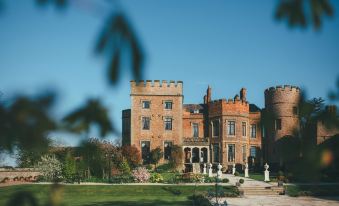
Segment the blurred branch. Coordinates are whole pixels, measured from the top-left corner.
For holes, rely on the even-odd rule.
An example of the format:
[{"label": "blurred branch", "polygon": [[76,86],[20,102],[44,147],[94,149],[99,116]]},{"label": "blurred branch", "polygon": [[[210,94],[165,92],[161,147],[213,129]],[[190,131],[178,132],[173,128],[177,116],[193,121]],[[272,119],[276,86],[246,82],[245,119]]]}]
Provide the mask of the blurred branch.
[{"label": "blurred branch", "polygon": [[275,18],[280,21],[286,19],[290,27],[302,27],[304,28],[310,25],[313,25],[314,30],[318,30],[322,26],[323,20],[326,16],[332,17],[334,13],[333,7],[328,0],[281,0],[277,7],[275,14]]},{"label": "blurred branch", "polygon": [[88,136],[92,124],[99,126],[101,138],[105,136],[109,133],[115,131],[112,125],[112,123],[108,115],[108,109],[106,109],[98,99],[89,99],[85,105],[75,110],[66,116],[63,120],[65,126],[69,131],[77,133],[85,132]]},{"label": "blurred branch", "polygon": [[20,96],[15,97],[10,103],[6,104],[0,101],[0,150],[8,151],[12,152],[15,148],[25,150],[43,150],[49,145],[49,141],[47,138],[47,133],[56,129],[56,125],[55,120],[50,116],[49,112],[56,98],[55,93],[51,92],[47,93],[41,94],[36,97]]},{"label": "blurred branch", "polygon": [[338,101],[339,99],[339,78],[338,76],[336,83],[336,87],[335,89],[330,91],[328,95],[329,99],[333,101]]}]

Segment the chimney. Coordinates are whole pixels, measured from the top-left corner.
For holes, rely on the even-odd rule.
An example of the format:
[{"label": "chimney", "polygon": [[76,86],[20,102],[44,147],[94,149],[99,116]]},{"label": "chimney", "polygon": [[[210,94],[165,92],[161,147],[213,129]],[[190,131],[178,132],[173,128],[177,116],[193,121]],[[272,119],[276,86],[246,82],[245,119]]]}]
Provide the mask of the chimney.
[{"label": "chimney", "polygon": [[240,98],[242,101],[246,101],[246,88],[242,88],[240,91]]},{"label": "chimney", "polygon": [[208,102],[206,103],[211,102],[211,87],[209,86],[208,85],[206,97],[207,101]]}]

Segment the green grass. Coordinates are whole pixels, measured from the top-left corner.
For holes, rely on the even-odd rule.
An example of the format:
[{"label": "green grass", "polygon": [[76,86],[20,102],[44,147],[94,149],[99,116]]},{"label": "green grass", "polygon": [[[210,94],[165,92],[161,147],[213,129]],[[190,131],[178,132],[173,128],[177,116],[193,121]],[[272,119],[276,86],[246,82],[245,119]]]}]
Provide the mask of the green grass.
[{"label": "green grass", "polygon": [[290,196],[296,197],[299,196],[338,196],[339,194],[339,185],[289,185],[287,186],[286,187],[286,194]]},{"label": "green grass", "polygon": [[[173,185],[169,186],[151,185],[92,185],[94,186],[85,185],[61,185],[61,198],[64,205],[80,206],[87,206],[96,205],[100,206],[117,205],[125,206],[126,205],[142,206],[147,205],[163,205],[167,206],[172,205],[192,205],[190,198],[193,194],[194,190],[194,186],[181,186]],[[12,196],[17,192],[28,191],[38,200],[39,205],[46,205],[51,189],[51,185],[19,185],[21,186],[0,187],[0,206],[5,205]],[[196,192],[200,193],[206,192],[209,188],[213,188],[213,186],[196,186]],[[233,190],[230,186],[227,190]]]}]

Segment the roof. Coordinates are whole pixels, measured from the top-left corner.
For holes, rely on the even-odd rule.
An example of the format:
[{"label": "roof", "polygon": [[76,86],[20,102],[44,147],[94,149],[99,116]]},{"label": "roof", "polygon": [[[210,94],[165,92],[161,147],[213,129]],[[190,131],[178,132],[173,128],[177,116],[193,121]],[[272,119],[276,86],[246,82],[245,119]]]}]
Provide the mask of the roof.
[{"label": "roof", "polygon": [[260,112],[261,110],[259,107],[254,104],[249,104],[249,108],[250,112]]},{"label": "roof", "polygon": [[188,112],[192,112],[193,114],[193,111],[198,110],[200,111],[198,112],[202,112],[204,109],[204,108],[203,104],[183,104],[183,109]]}]

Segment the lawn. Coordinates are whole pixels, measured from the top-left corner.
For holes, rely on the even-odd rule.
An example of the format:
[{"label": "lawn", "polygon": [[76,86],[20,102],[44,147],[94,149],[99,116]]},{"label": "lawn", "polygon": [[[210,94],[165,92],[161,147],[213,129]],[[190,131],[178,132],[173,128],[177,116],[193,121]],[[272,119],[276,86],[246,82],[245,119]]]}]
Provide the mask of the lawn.
[{"label": "lawn", "polygon": [[[190,198],[194,192],[194,186],[185,186],[173,185],[169,186],[155,185],[107,185],[103,186],[99,185],[92,186],[86,185],[62,185],[60,188],[60,196],[64,205],[80,206],[87,206],[96,205],[100,206],[117,205],[122,205],[120,206],[129,205],[139,206],[150,205],[192,205]],[[15,192],[20,192],[27,191],[33,194],[38,201],[38,205],[46,205],[51,189],[51,185],[19,185],[21,186],[0,187],[0,206],[5,205]],[[213,186],[197,186],[196,189],[197,193],[206,192],[209,188],[213,188]],[[58,198],[57,194],[54,199]],[[232,189],[231,187],[227,189]]]},{"label": "lawn", "polygon": [[295,197],[300,196],[339,196],[339,185],[335,184],[337,185],[290,185],[286,186],[286,193],[287,195]]}]

